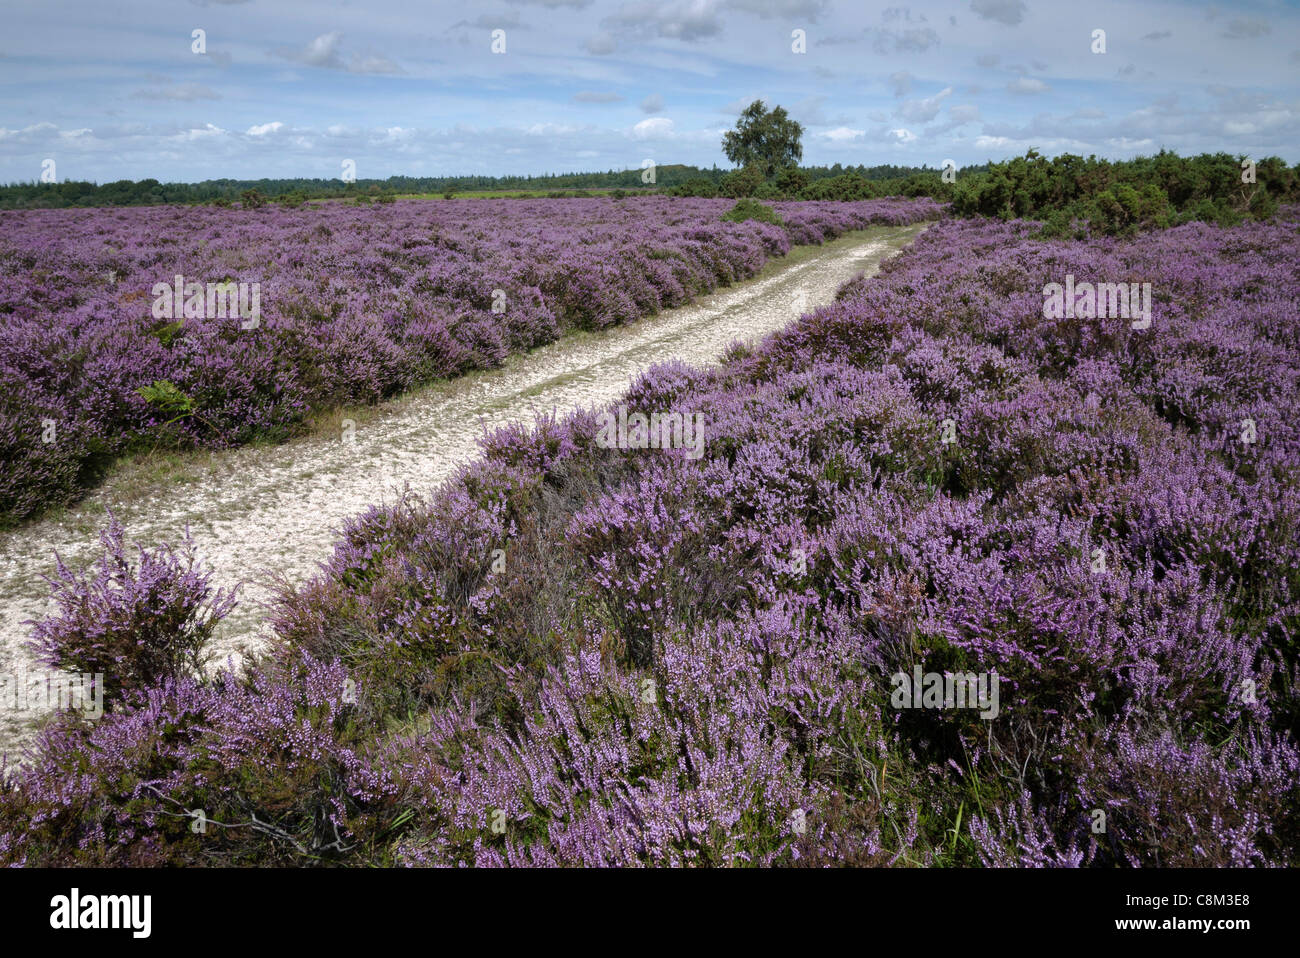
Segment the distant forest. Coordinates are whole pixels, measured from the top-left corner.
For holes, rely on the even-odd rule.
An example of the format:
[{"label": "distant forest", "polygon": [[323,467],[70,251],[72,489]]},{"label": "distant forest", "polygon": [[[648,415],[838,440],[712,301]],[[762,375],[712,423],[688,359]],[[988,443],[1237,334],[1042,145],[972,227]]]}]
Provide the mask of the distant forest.
[{"label": "distant forest", "polygon": [[395,177],[354,181],[314,179],[210,180],[195,184],[163,184],[153,179],[107,183],[27,183],[0,187],[0,209],[15,209],[203,203],[257,207],[269,202],[294,207],[310,200],[342,197],[356,203],[389,202],[399,195],[585,196],[596,190],[614,194],[651,193],[746,200],[865,200],[889,196],[928,196],[949,204],[953,215],[1042,220],[1041,236],[1081,236],[1093,233],[1122,235],[1196,220],[1230,226],[1246,218],[1269,219],[1280,204],[1300,202],[1300,168],[1274,156],[1253,161],[1224,153],[1182,157],[1164,150],[1152,156],[1116,161],[1065,154],[1050,159],[1031,149],[1022,158],[961,168],[879,166],[783,167],[764,174],[756,164],[733,170],[677,165],[657,166],[653,184],[642,183],[642,170],[531,176]]},{"label": "distant forest", "polygon": [[[642,169],[588,173],[548,174],[533,176],[467,176],[421,177],[395,176],[384,179],[359,179],[346,185],[341,179],[269,178],[254,180],[217,179],[193,183],[161,183],[155,179],[123,180],[100,184],[86,182],[22,183],[0,186],[0,209],[19,209],[209,203],[219,200],[238,203],[249,190],[265,198],[323,199],[366,195],[437,194],[492,191],[543,194],[558,191],[621,189],[627,191],[658,192],[681,186],[689,181],[704,181],[718,189],[731,170],[680,165],[657,166],[654,185],[642,183]],[[937,178],[939,171],[928,167],[872,166],[801,167],[808,183],[847,175],[875,182],[901,180],[920,174]],[[963,168],[962,173],[986,171],[987,165]]]}]

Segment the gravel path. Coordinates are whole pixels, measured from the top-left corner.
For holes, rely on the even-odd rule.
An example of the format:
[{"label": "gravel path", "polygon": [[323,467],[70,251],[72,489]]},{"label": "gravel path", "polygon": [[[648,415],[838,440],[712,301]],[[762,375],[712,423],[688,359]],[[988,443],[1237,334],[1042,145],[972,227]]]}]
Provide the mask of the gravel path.
[{"label": "gravel path", "polygon": [[[757,339],[788,324],[802,312],[831,302],[839,288],[857,274],[868,273],[912,241],[925,225],[873,229],[839,238],[808,254],[770,265],[758,278],[727,287],[686,306],[596,334],[573,336],[509,360],[505,367],[421,389],[355,425],[347,442],[342,432],[306,438],[276,447],[245,448],[213,454],[191,468],[188,482],[160,484],[145,495],[123,496],[120,477],[114,476],[75,510],[0,536],[0,675],[39,668],[23,646],[30,629],[22,623],[49,612],[44,576],[52,572],[55,550],[74,568],[93,558],[105,507],[122,519],[129,538],[143,545],[178,540],[188,523],[200,556],[223,588],[242,582],[239,605],[222,624],[216,641],[217,661],[239,657],[265,640],[264,609],[269,593],[268,570],[304,582],[330,554],[340,524],[373,503],[391,499],[406,486],[426,492],[474,456],[483,431],[540,414],[613,402],[647,366],[674,358],[696,365],[713,364],[733,341]],[[31,737],[33,714],[13,711],[0,701],[0,751],[13,755]]]}]

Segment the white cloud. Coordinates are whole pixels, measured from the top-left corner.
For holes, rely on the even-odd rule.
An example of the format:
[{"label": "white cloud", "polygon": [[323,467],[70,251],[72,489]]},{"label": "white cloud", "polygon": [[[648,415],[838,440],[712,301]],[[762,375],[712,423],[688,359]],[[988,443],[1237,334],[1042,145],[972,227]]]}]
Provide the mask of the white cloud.
[{"label": "white cloud", "polygon": [[641,121],[634,125],[631,131],[633,138],[643,140],[668,136],[673,133],[674,125],[672,120],[665,117],[652,117]]},{"label": "white cloud", "polygon": [[666,3],[655,0],[636,0],[623,4],[615,14],[605,18],[603,23],[615,31],[647,36],[694,42],[719,36],[722,32],[722,24],[713,0],[682,0]]},{"label": "white cloud", "polygon": [[1022,76],[1007,84],[1007,91],[1014,94],[1035,94],[1045,92],[1051,88],[1044,82],[1035,77]]},{"label": "white cloud", "polygon": [[209,122],[201,129],[195,127],[177,134],[175,138],[184,141],[193,141],[221,136],[225,134],[225,130]]},{"label": "white cloud", "polygon": [[339,50],[343,35],[339,30],[317,36],[301,48],[280,47],[273,51],[276,56],[306,65],[320,68],[338,70],[359,74],[399,74],[404,72],[400,66],[386,56],[372,52],[361,54],[355,53],[346,61]]},{"label": "white cloud", "polygon": [[908,121],[924,123],[931,121],[936,117],[942,106],[942,101],[953,93],[952,87],[948,87],[931,97],[918,100],[909,100],[904,102],[897,112],[900,117]]},{"label": "white cloud", "polygon": [[256,125],[251,127],[246,131],[247,135],[261,137],[278,131],[283,127],[283,123],[279,121],[275,121],[264,124]]},{"label": "white cloud", "polygon": [[981,18],[1009,25],[1015,25],[1021,22],[1027,8],[1023,0],[972,0],[969,8]]}]

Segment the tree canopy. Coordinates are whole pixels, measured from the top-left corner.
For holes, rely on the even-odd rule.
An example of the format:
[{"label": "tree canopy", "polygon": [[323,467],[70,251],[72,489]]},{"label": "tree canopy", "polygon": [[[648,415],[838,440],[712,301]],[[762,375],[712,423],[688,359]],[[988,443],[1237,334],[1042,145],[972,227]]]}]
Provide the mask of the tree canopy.
[{"label": "tree canopy", "polygon": [[783,108],[778,106],[769,111],[761,100],[755,100],[741,113],[734,131],[725,132],[723,139],[723,150],[727,157],[739,167],[756,167],[766,179],[772,179],[780,170],[797,166],[802,157],[801,139],[803,131],[802,125],[791,119]]}]

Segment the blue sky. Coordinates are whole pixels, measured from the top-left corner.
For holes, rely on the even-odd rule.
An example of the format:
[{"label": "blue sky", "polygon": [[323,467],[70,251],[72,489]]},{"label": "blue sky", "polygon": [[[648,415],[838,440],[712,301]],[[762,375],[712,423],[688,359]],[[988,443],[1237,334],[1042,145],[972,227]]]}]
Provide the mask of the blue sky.
[{"label": "blue sky", "polygon": [[[194,181],[214,177],[340,176],[345,160],[355,161],[357,176],[532,173],[637,168],[646,160],[729,166],[718,144],[741,108],[755,98],[784,106],[805,125],[805,163],[967,164],[1016,155],[1027,149],[1125,157],[1166,147],[1182,153],[1217,151],[1300,160],[1300,11],[1295,3],[1051,2],[1044,0],[970,0],[900,5],[822,0],[491,0],[475,4],[386,0],[136,0],[118,5],[96,0],[46,0],[7,8],[0,43],[0,182],[35,180],[45,159],[55,159],[57,179]],[[1096,29],[1105,30],[1106,53],[1091,52]],[[505,53],[492,52],[492,31],[504,30]],[[204,30],[205,53],[194,53],[193,31]],[[795,52],[797,29],[803,31],[806,52]]]}]

